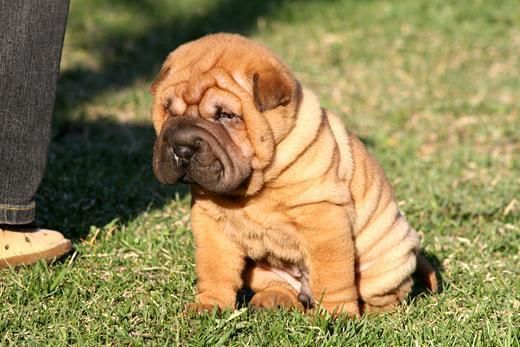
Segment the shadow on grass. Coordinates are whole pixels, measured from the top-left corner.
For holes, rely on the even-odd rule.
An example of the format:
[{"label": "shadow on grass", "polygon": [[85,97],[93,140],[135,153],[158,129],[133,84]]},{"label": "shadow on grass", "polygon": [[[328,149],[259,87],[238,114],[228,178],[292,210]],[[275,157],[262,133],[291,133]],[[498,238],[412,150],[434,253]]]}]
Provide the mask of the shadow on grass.
[{"label": "shadow on grass", "polygon": [[421,250],[420,252],[434,268],[436,270],[436,274],[438,285],[438,293],[431,293],[424,283],[422,283],[418,276],[414,274],[414,283],[410,297],[412,299],[419,296],[424,295],[434,295],[440,293],[442,293],[443,289],[443,281],[442,272],[444,271],[441,260],[436,256],[432,253]]},{"label": "shadow on grass", "polygon": [[107,120],[98,120],[92,123],[84,122],[62,123],[57,131],[51,144],[48,168],[38,196],[38,211],[44,225],[62,230],[70,237],[76,240],[87,236],[90,226],[103,227],[117,218],[121,224],[126,224],[143,212],[155,208],[159,208],[173,199],[185,199],[189,194],[189,188],[183,185],[173,186],[164,186],[157,182],[152,172],[152,152],[155,134],[151,124],[131,124],[119,123]]}]

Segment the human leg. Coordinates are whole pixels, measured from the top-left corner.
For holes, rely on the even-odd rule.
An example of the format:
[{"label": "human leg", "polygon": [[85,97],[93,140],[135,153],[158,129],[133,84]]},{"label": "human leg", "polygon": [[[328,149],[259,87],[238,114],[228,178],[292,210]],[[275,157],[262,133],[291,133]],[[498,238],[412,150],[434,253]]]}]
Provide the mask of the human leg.
[{"label": "human leg", "polygon": [[57,256],[70,249],[70,241],[66,240],[57,232],[23,226],[34,221],[35,215],[34,197],[44,174],[50,137],[51,123],[60,59],[69,4],[68,0],[48,0],[44,1],[32,0],[0,0],[0,82],[0,267],[7,264],[29,263],[39,259]]}]

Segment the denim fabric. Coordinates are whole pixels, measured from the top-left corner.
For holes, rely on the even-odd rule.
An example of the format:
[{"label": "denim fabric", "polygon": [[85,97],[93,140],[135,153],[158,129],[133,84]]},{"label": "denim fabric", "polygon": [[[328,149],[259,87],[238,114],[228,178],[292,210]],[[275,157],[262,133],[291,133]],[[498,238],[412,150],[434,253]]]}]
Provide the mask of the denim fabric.
[{"label": "denim fabric", "polygon": [[69,4],[69,0],[0,0],[0,224],[24,224],[33,221],[35,217],[35,209],[34,196],[42,179],[46,165],[57,79]]}]

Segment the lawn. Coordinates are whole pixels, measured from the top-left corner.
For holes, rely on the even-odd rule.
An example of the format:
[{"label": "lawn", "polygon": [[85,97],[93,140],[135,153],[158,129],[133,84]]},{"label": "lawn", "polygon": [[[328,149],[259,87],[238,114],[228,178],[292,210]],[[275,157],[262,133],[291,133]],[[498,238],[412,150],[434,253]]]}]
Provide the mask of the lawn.
[{"label": "lawn", "polygon": [[[74,240],[76,252],[56,264],[0,270],[0,345],[152,345],[409,346],[520,346],[520,2],[515,0],[493,1],[478,0],[326,1],[153,0],[135,1],[72,0],[62,61],[48,169],[37,198],[40,224],[63,231]],[[240,32],[273,48],[291,67],[302,83],[316,91],[325,106],[341,115],[347,127],[359,135],[384,168],[394,186],[403,212],[423,237],[424,252],[438,268],[443,280],[443,292],[431,296],[418,290],[396,312],[353,320],[311,316],[289,311],[257,312],[245,308],[217,315],[183,316],[183,305],[193,300],[195,292],[193,245],[189,224],[189,191],[184,187],[165,187],[156,182],[150,166],[154,133],[151,125],[149,85],[166,54],[181,43],[217,31]]]}]

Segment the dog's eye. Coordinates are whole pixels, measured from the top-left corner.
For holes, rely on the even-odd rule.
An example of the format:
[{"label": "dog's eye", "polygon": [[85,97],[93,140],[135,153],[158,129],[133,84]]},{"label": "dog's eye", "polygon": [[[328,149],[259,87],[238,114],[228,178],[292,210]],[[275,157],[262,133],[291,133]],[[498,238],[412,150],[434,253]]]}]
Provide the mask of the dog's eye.
[{"label": "dog's eye", "polygon": [[222,108],[218,107],[216,112],[213,118],[216,121],[231,120],[240,118],[238,116],[234,114],[229,112],[225,112]]}]

